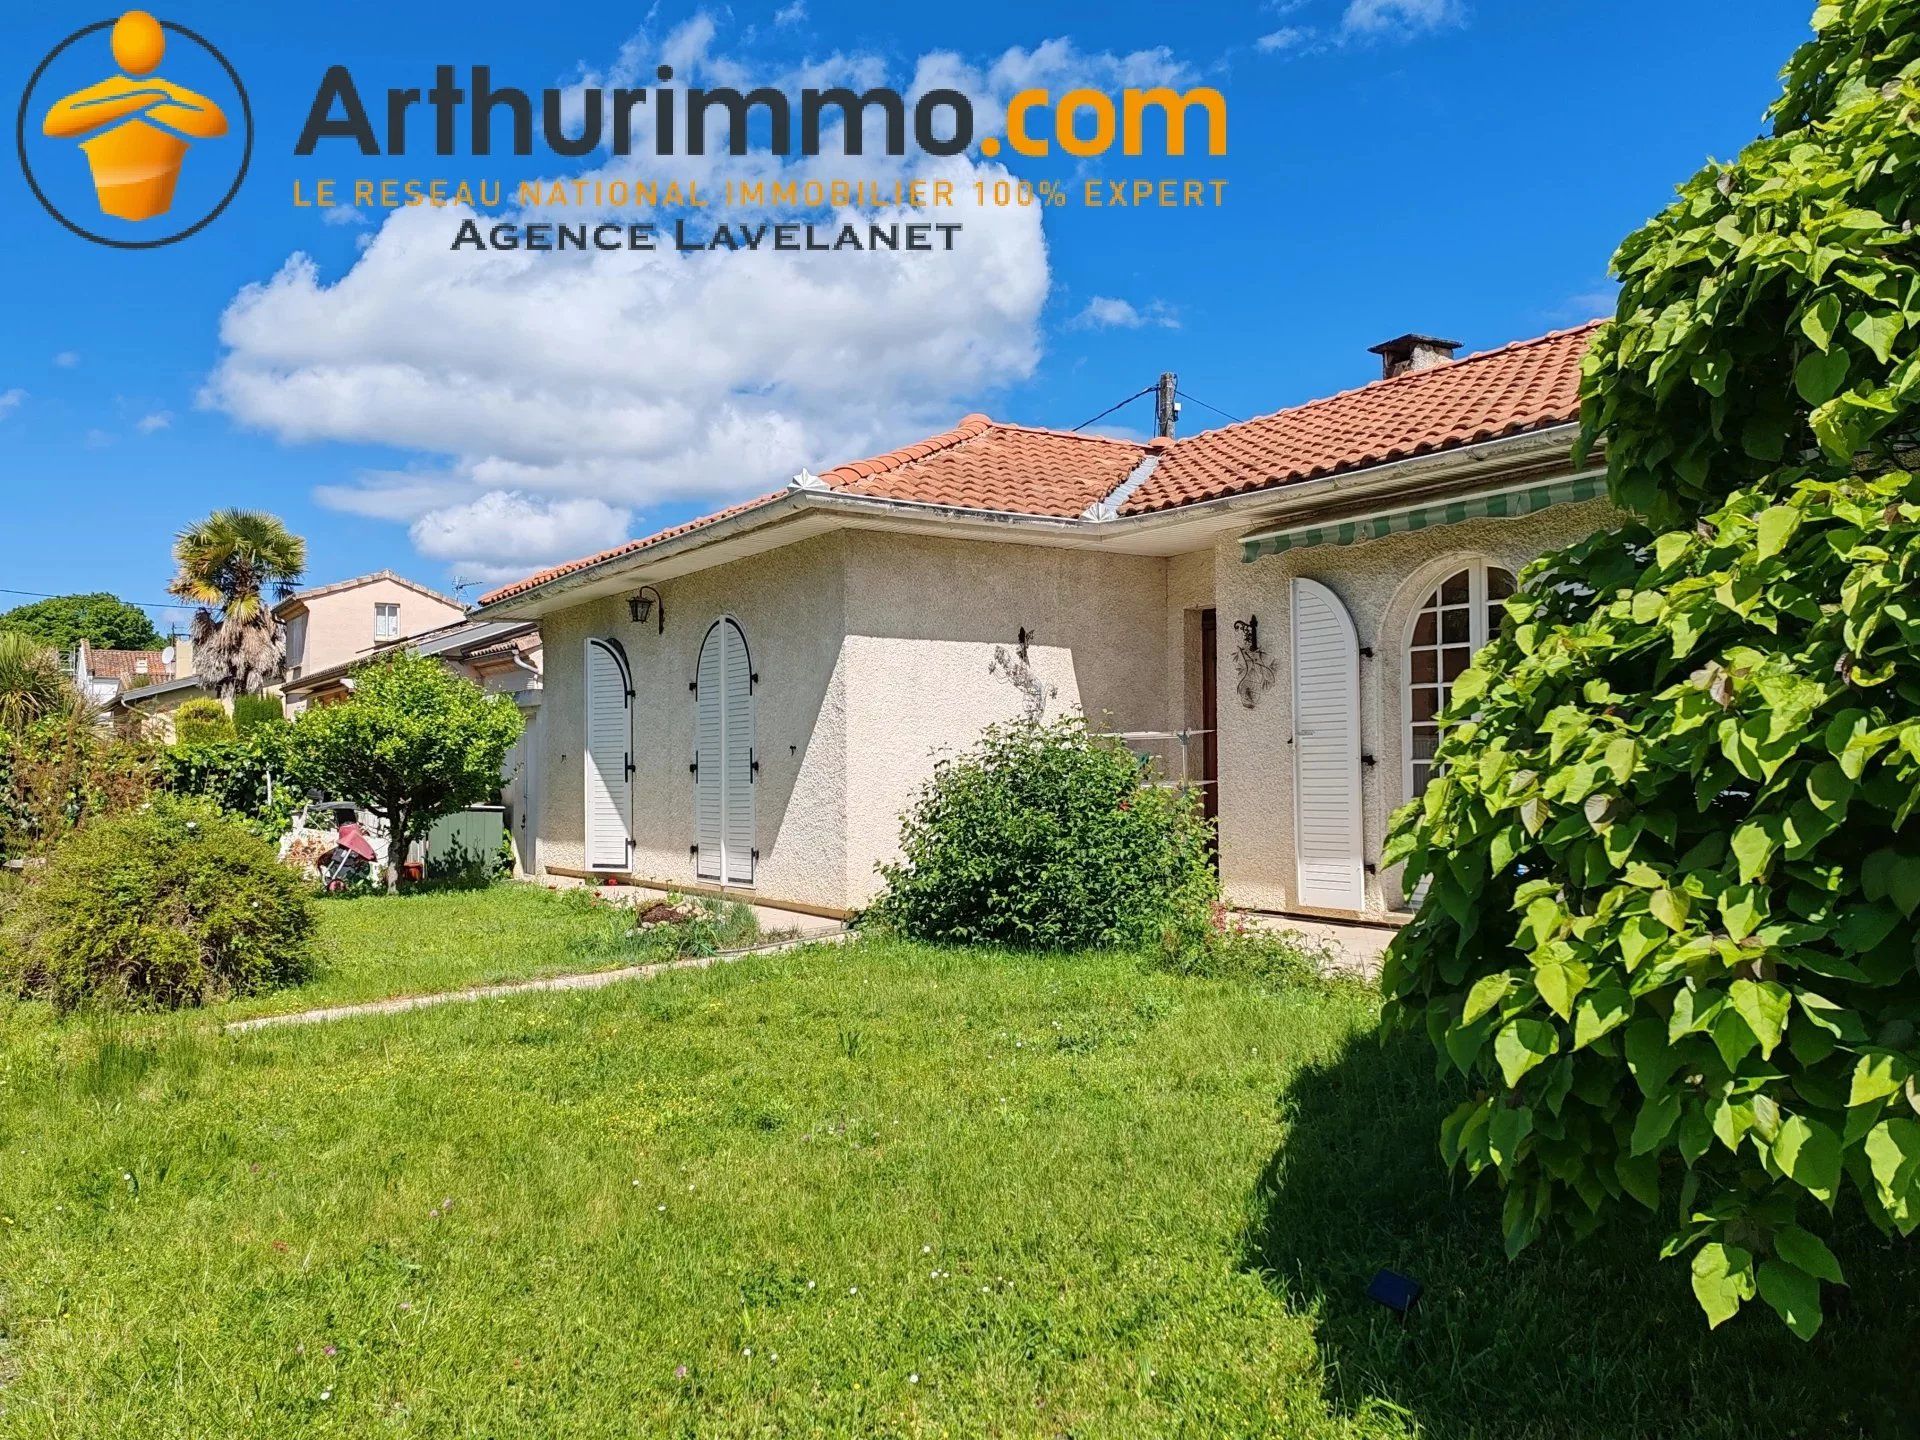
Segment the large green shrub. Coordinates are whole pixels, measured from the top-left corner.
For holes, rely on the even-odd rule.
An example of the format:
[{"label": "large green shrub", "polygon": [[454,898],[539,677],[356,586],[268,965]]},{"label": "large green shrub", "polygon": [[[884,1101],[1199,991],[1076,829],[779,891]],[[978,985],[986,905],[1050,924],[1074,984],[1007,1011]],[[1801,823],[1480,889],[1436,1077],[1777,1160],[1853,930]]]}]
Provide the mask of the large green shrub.
[{"label": "large green shrub", "polygon": [[262,727],[271,727],[285,718],[284,703],[278,695],[262,694],[239,694],[233,698],[232,722],[235,733],[243,738]]},{"label": "large green shrub", "polygon": [[901,862],[881,867],[887,888],[873,908],[875,917],[921,940],[1059,949],[1147,943],[1204,944],[1218,890],[1208,853],[1209,832],[1192,795],[1150,783],[1134,756],[1116,742],[1090,735],[1082,722],[1071,719],[1048,724],[1022,723],[989,729],[975,748],[938,766],[904,820]]},{"label": "large green shrub", "polygon": [[71,832],[95,819],[144,804],[154,785],[154,755],[151,747],[113,735],[95,724],[92,714],[83,708],[64,710],[11,733],[0,730],[0,857],[34,856],[44,853]]},{"label": "large green shrub", "polygon": [[1793,59],[1773,136],[1689,182],[1677,203],[1622,245],[1620,313],[1588,357],[1585,424],[1604,445],[1614,497],[1648,521],[1604,534],[1529,568],[1500,635],[1456,686],[1439,778],[1397,822],[1387,855],[1432,880],[1426,904],[1391,948],[1384,979],[1393,1016],[1425,1027],[1469,1091],[1440,1137],[1448,1160],[1504,1184],[1506,1245],[1516,1253],[1552,1224],[1585,1233],[1628,1198],[1668,1217],[1668,1254],[1689,1254],[1695,1293],[1716,1326],[1757,1295],[1804,1337],[1821,1324],[1821,1284],[1843,1282],[1822,1232],[1847,1209],[1905,1235],[1920,1224],[1920,826],[1920,485],[1906,469],[1920,387],[1920,272],[1913,223],[1920,215],[1920,0],[1843,0],[1816,13],[1820,38]]},{"label": "large green shrub", "polygon": [[234,739],[236,733],[234,721],[220,701],[210,697],[197,697],[183,702],[172,714],[176,746],[186,748],[227,742]]},{"label": "large green shrub", "polygon": [[164,799],[146,808],[99,820],[66,838],[27,887],[9,922],[8,944],[0,945],[0,963],[15,990],[48,999],[64,1010],[86,1002],[164,1007],[200,1003],[295,982],[310,972],[313,907],[299,878],[277,862],[271,846],[208,804]]},{"label": "large green shrub", "polygon": [[311,779],[292,740],[292,724],[282,720],[253,726],[239,736],[192,745],[177,745],[160,753],[156,761],[161,786],[177,796],[203,797],[269,840],[276,840],[286,831]]}]

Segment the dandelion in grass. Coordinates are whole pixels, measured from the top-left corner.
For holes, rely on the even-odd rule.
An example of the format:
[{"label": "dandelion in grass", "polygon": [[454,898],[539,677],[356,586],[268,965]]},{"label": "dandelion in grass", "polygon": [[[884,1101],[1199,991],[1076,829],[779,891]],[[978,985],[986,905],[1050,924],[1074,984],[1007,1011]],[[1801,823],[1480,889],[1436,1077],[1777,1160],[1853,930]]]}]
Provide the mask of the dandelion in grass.
[{"label": "dandelion in grass", "polygon": [[912,1372],[908,1378],[909,1385],[918,1385],[920,1381],[920,1375],[916,1372]]},{"label": "dandelion in grass", "polygon": [[319,1397],[320,1401],[329,1401],[332,1397],[332,1393],[331,1389],[325,1389],[320,1392]]}]

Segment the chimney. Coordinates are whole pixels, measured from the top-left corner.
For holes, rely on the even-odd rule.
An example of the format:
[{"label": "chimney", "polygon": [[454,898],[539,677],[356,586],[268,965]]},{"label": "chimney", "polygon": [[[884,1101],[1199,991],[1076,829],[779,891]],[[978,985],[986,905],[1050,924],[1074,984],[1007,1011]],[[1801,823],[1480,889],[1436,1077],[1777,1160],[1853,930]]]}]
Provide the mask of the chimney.
[{"label": "chimney", "polygon": [[1160,374],[1156,389],[1156,437],[1172,439],[1180,412],[1180,406],[1176,397],[1177,377],[1174,373],[1168,372]]},{"label": "chimney", "polygon": [[1382,358],[1383,378],[1391,378],[1405,373],[1423,370],[1451,362],[1461,342],[1422,334],[1410,333],[1371,347],[1369,352]]}]

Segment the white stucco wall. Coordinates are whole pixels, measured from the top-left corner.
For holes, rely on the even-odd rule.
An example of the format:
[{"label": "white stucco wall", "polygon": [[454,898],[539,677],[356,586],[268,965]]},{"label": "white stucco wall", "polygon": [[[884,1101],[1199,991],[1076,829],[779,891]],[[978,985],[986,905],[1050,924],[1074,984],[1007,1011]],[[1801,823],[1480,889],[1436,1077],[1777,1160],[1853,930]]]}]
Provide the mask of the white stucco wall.
[{"label": "white stucco wall", "polygon": [[[1289,581],[1300,574],[1323,581],[1343,599],[1372,658],[1361,661],[1362,720],[1364,836],[1370,858],[1380,851],[1389,814],[1404,801],[1402,652],[1413,614],[1441,576],[1476,556],[1517,572],[1530,559],[1610,522],[1609,508],[1599,501],[1518,519],[1477,521],[1354,545],[1313,547],[1243,565],[1236,539],[1172,560],[1006,543],[933,539],[855,530],[818,538],[662,584],[667,632],[631,622],[623,599],[592,602],[543,620],[546,681],[539,854],[542,865],[581,868],[585,644],[590,635],[619,639],[633,668],[635,688],[634,873],[670,883],[692,883],[692,677],[708,626],[725,613],[743,625],[757,675],[756,893],[768,899],[857,908],[878,890],[877,864],[896,855],[900,816],[939,755],[968,746],[986,725],[1023,714],[1028,698],[995,663],[996,650],[1014,658],[1023,625],[1031,634],[1027,661],[1047,691],[1046,714],[1082,710],[1100,730],[1166,730],[1199,723],[1198,612],[1211,604],[1218,614],[1220,829],[1223,881],[1234,902],[1271,911],[1294,908]],[[1256,615],[1276,679],[1249,710],[1234,693],[1234,621]],[[1367,877],[1367,912],[1386,916],[1401,902],[1395,875]]]},{"label": "white stucco wall", "polygon": [[[1363,834],[1370,863],[1383,848],[1388,818],[1405,800],[1402,682],[1406,639],[1414,616],[1439,580],[1477,557],[1517,573],[1532,558],[1592,533],[1616,518],[1605,501],[1593,501],[1519,518],[1470,521],[1356,544],[1309,547],[1243,564],[1237,541],[1225,540],[1214,551],[1214,581],[1220,631],[1221,846],[1223,883],[1231,901],[1254,908],[1286,911],[1294,908],[1295,865],[1291,731],[1290,581],[1297,575],[1319,580],[1340,596],[1355,623],[1361,647],[1375,652],[1360,662],[1361,747],[1376,763],[1362,768]],[[1258,614],[1262,647],[1277,665],[1274,683],[1250,710],[1232,693],[1233,622],[1252,614]],[[1396,872],[1367,875],[1367,912],[1385,916],[1402,903]]]},{"label": "white stucco wall", "polygon": [[1167,729],[1166,560],[993,542],[947,541],[863,532],[849,537],[846,621],[848,812],[847,890],[854,904],[864,903],[878,888],[877,864],[896,856],[900,817],[939,756],[968,746],[987,725],[1023,715],[1027,697],[1002,670],[993,669],[997,650],[1016,658],[1021,627],[1032,633],[1027,663],[1047,689],[1047,717],[1079,710],[1099,730]]},{"label": "white stucco wall", "polygon": [[846,793],[842,662],[844,564],[842,536],[827,536],[660,584],[667,618],[663,635],[653,618],[636,625],[618,597],[563,611],[544,620],[544,786],[541,799],[539,860],[543,867],[583,867],[584,648],[590,636],[618,639],[632,668],[634,685],[633,874],[674,883],[693,883],[693,681],[701,644],[715,619],[731,614],[745,633],[755,673],[757,779],[755,784],[756,892],[774,897],[836,907],[846,903]]}]

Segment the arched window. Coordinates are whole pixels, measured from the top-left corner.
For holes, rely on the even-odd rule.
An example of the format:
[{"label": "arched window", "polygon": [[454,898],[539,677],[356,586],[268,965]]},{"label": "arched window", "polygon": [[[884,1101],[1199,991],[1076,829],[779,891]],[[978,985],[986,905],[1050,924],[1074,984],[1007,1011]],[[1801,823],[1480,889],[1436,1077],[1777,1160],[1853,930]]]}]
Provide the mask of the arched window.
[{"label": "arched window", "polygon": [[1468,668],[1475,653],[1498,631],[1502,617],[1501,602],[1514,593],[1515,579],[1508,571],[1475,561],[1443,579],[1429,595],[1415,617],[1407,649],[1405,684],[1406,727],[1404,755],[1408,798],[1420,795],[1432,777],[1441,730],[1439,719],[1449,701],[1454,681]]}]

